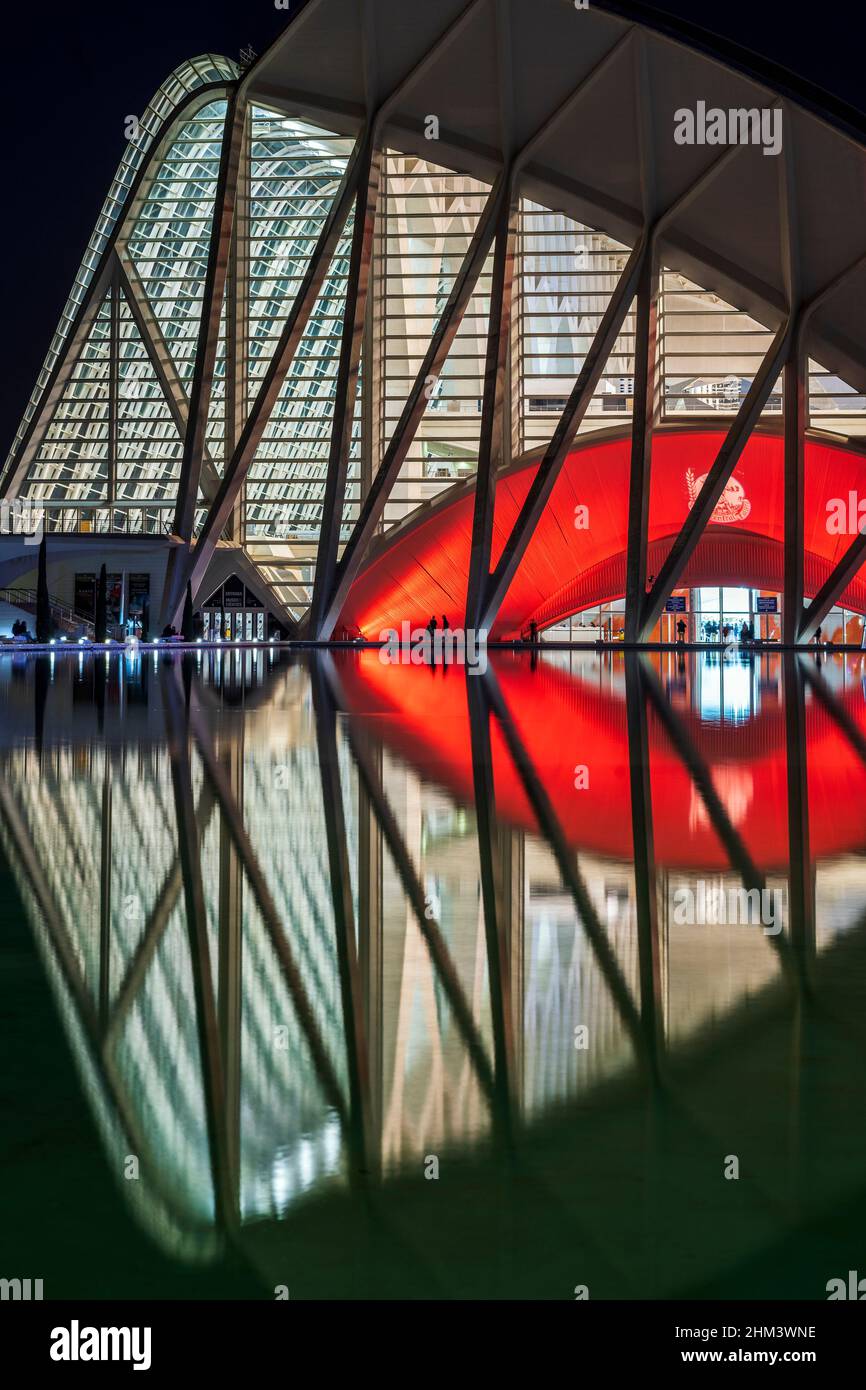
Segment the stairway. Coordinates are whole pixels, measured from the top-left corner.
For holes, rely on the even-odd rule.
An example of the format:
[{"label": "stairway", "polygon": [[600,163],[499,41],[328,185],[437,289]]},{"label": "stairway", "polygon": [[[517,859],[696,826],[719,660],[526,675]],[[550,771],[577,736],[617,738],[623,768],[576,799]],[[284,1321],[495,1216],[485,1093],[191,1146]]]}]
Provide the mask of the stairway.
[{"label": "stairway", "polygon": [[[95,631],[93,622],[79,615],[70,607],[55,597],[49,595],[51,618],[55,630],[66,635],[80,635],[93,639]],[[20,610],[23,614],[35,617],[37,610],[37,593],[35,589],[25,588],[0,588],[0,601]]]}]

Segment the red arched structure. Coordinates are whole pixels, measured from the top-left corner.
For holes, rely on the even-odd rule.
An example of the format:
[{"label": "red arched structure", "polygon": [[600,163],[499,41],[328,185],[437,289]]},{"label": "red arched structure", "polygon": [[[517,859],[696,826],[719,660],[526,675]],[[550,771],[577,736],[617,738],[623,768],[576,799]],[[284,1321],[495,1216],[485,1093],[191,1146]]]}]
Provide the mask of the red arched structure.
[{"label": "red arched structure", "polygon": [[[533,619],[541,629],[595,604],[622,598],[625,588],[630,428],[587,435],[575,442],[489,635],[496,640],[519,636]],[[338,625],[377,641],[384,629],[400,629],[403,620],[422,627],[432,614],[447,616],[452,626],[463,626],[472,524],[474,481],[457,485],[384,536],[367,559],[348,596]],[[780,591],[783,586],[783,438],[778,430],[764,427],[750,437],[727,489],[686,570],[680,586],[743,585]],[[720,428],[670,425],[657,430],[653,442],[648,572],[656,575],[725,436]],[[812,597],[852,542],[852,535],[828,531],[828,505],[833,499],[866,498],[866,453],[812,434],[806,440],[804,592]],[[498,478],[491,562],[495,565],[536,472],[540,450],[518,460]],[[862,569],[840,598],[847,608],[866,614],[866,578]]]}]

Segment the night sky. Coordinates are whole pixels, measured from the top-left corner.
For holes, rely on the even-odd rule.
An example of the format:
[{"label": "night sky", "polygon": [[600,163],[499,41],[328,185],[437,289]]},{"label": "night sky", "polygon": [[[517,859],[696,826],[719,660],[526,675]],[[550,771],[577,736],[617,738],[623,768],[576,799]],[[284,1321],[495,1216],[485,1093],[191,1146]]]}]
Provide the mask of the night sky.
[{"label": "night sky", "polygon": [[[122,151],[125,116],[142,111],[161,79],[186,58],[205,51],[220,52],[237,59],[240,48],[250,45],[260,54],[283,29],[288,17],[269,0],[153,0],[143,4],[84,0],[75,4],[20,4],[4,15],[4,101],[8,135],[3,144],[5,204],[2,217],[5,331],[1,338],[3,389],[0,401],[0,460],[5,457]],[[866,112],[861,7],[832,5],[823,11],[782,0],[729,0],[712,6],[692,0],[669,0],[659,8],[706,27],[799,74]],[[435,0],[403,0],[408,5],[435,4]]]}]

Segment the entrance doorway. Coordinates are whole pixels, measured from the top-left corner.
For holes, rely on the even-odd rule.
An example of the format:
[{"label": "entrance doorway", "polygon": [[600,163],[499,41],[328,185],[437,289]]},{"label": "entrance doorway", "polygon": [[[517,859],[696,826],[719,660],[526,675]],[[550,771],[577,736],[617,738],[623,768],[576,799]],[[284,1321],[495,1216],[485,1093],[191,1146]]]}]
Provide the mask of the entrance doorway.
[{"label": "entrance doorway", "polygon": [[718,587],[702,587],[694,591],[698,640],[713,643],[742,638],[744,630],[751,633],[754,639],[764,642],[777,642],[781,640],[781,596],[767,591],[744,588]]},{"label": "entrance doorway", "polygon": [[244,609],[233,611],[205,608],[203,612],[204,630],[204,641],[246,641],[265,641],[265,613],[263,608],[255,609]]},{"label": "entrance doorway", "polygon": [[249,642],[264,642],[266,634],[266,610],[258,598],[236,575],[232,575],[211,595],[202,607],[204,641]]}]

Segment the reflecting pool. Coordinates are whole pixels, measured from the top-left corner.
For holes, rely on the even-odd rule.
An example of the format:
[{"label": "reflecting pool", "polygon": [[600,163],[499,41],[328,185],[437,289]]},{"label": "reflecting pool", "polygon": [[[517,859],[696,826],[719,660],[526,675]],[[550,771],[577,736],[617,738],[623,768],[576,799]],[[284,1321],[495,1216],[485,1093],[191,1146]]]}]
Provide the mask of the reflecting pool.
[{"label": "reflecting pool", "polygon": [[778,653],[490,653],[487,671],[384,663],[376,650],[301,655],[268,648],[180,655],[0,657],[2,921],[4,1263],[44,1276],[47,1297],[87,1297],[496,1298],[824,1297],[827,1281],[862,1266],[866,1241],[866,665],[862,656],[784,657]]}]

